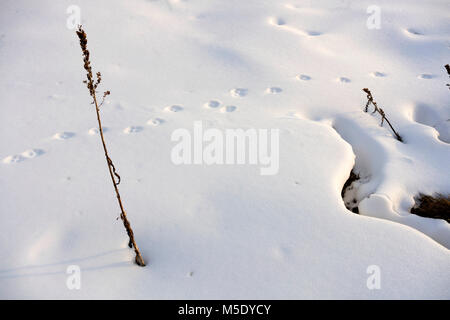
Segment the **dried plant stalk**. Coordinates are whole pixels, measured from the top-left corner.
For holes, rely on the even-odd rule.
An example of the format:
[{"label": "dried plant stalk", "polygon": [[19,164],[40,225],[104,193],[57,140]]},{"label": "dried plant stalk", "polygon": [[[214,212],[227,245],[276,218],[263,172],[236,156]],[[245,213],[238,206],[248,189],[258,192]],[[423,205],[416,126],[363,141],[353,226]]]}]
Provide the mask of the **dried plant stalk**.
[{"label": "dried plant stalk", "polygon": [[382,120],[380,125],[383,126],[384,121],[386,121],[390,127],[398,141],[403,142],[403,140],[393,127],[389,120],[388,120],[384,111],[382,108],[378,107],[377,103],[375,102],[371,93],[369,89],[367,88],[363,88],[365,89],[362,89],[367,95],[368,100],[365,107],[364,112],[368,112],[369,105],[371,104],[374,106],[374,110],[372,113],[378,112],[381,116]]},{"label": "dried plant stalk", "polygon": [[[445,68],[450,78],[450,65],[448,64],[444,66],[446,67]],[[450,91],[450,84],[447,84],[447,85],[449,88]]]},{"label": "dried plant stalk", "polygon": [[134,234],[123,206],[118,187],[121,179],[108,153],[104,137],[100,114],[100,107],[102,106],[105,99],[110,93],[110,91],[105,91],[100,104],[97,102],[96,90],[101,81],[101,72],[96,72],[96,80],[94,81],[90,60],[90,54],[87,48],[87,37],[85,32],[80,25],[76,32],[79,38],[83,56],[84,68],[87,73],[87,80],[83,81],[86,85],[93,100],[92,104],[94,104],[96,112],[98,124],[99,132],[105,156],[115,192],[121,212],[120,216],[129,237],[129,241],[128,246],[134,249],[136,255],[135,262],[140,266],[146,266],[134,238]]}]

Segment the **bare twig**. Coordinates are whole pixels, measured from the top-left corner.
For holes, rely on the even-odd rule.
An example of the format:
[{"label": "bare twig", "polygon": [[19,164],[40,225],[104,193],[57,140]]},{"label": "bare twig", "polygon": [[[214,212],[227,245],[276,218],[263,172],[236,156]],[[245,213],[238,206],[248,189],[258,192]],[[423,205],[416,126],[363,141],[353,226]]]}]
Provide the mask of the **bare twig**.
[{"label": "bare twig", "polygon": [[128,247],[133,248],[136,254],[135,261],[139,266],[145,266],[145,263],[142,257],[135,241],[133,231],[130,224],[123,206],[118,187],[121,179],[117,172],[115,167],[108,153],[104,137],[100,114],[100,107],[102,106],[105,99],[110,93],[110,91],[105,91],[101,103],[98,105],[96,94],[96,90],[101,81],[101,76],[100,72],[96,72],[96,80],[94,81],[89,55],[90,56],[87,46],[87,37],[85,32],[80,25],[76,32],[79,38],[83,55],[84,67],[87,73],[87,80],[83,81],[86,84],[90,94],[93,99],[93,103],[95,107],[100,135],[102,144],[110,175],[118,202],[121,211],[120,216],[129,237]]},{"label": "bare twig", "polygon": [[367,98],[368,100],[365,107],[364,112],[368,112],[368,108],[371,103],[374,107],[374,111],[372,113],[378,112],[381,116],[381,124],[379,125],[383,126],[384,121],[386,121],[390,127],[398,141],[403,142],[403,140],[393,127],[389,120],[388,120],[384,111],[382,108],[378,107],[377,103],[375,102],[371,93],[369,89],[364,87],[363,91],[367,94]]},{"label": "bare twig", "polygon": [[[450,78],[450,65],[448,64],[444,66],[446,67],[445,68]],[[450,91],[450,84],[447,84],[447,85],[449,88]]]}]

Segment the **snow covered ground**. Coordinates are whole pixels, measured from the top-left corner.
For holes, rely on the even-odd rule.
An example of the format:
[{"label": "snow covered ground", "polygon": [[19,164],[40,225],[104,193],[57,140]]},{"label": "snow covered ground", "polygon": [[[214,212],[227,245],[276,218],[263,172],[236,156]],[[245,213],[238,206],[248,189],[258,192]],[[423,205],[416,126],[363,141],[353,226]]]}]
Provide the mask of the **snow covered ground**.
[{"label": "snow covered ground", "polygon": [[[418,193],[450,193],[450,94],[443,65],[450,62],[450,10],[447,1],[253,0],[157,0],[51,1],[0,0],[0,18],[0,298],[119,298],[202,299],[399,298],[450,298],[450,225],[445,221],[422,218],[408,213]],[[172,133],[181,127],[193,133],[194,123],[200,120],[204,129],[279,129],[279,170],[274,175],[260,175],[260,165],[176,165],[172,160]],[[86,31],[94,70],[103,72],[103,89],[112,91],[102,111],[106,142],[123,181],[119,187],[138,243],[148,266],[142,269],[131,262],[133,258],[119,214],[97,131],[95,114],[84,81],[81,53],[75,31],[67,26],[74,12],[72,5],[80,9],[81,21]],[[361,215],[346,210],[340,192],[354,166],[365,182],[355,191]],[[366,99],[361,89],[368,87],[406,143],[397,142],[386,124],[381,128],[379,116],[362,112]],[[71,266],[79,266],[81,288],[70,290],[67,283]]]}]

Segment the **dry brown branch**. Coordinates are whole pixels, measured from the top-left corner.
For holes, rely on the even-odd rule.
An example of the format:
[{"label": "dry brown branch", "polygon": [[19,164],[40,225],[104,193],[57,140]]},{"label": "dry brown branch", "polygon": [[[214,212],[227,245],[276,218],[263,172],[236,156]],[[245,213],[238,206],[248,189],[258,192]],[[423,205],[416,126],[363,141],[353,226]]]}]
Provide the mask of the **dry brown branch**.
[{"label": "dry brown branch", "polygon": [[[450,78],[450,65],[448,64],[444,66],[446,67],[445,68]],[[447,85],[449,88],[450,91],[450,84],[447,84]]]},{"label": "dry brown branch", "polygon": [[128,247],[133,248],[136,254],[135,261],[139,266],[146,266],[134,238],[134,234],[123,206],[118,187],[121,180],[111,159],[109,156],[104,138],[103,130],[100,115],[100,107],[102,106],[105,99],[110,93],[110,91],[105,91],[101,103],[98,105],[96,94],[96,90],[101,81],[101,73],[97,71],[95,83],[94,80],[90,59],[90,54],[87,48],[87,37],[85,32],[80,25],[76,32],[79,38],[83,56],[84,68],[86,71],[87,80],[83,81],[86,85],[93,100],[95,107],[100,135],[102,144],[110,175],[118,202],[121,211],[120,216],[129,237]]},{"label": "dry brown branch", "polygon": [[374,107],[374,111],[372,113],[378,112],[381,116],[381,124],[379,125],[383,126],[384,121],[386,121],[390,127],[398,141],[403,142],[403,140],[393,127],[389,120],[388,120],[384,111],[382,108],[378,107],[377,103],[375,102],[371,93],[369,89],[367,88],[363,88],[365,89],[362,89],[367,95],[368,100],[365,107],[364,112],[368,112],[368,108],[371,103]]}]

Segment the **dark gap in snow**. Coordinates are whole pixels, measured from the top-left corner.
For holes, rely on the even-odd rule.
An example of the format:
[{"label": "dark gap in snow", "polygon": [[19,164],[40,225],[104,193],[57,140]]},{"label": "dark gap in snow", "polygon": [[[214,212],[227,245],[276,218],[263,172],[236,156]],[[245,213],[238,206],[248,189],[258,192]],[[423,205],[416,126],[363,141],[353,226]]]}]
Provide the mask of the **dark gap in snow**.
[{"label": "dark gap in snow", "polygon": [[438,219],[442,219],[450,223],[450,195],[445,196],[440,194],[433,196],[423,194],[419,194],[415,199],[415,204],[410,212],[419,216],[424,217]]},{"label": "dark gap in snow", "polygon": [[358,173],[356,173],[352,168],[352,170],[349,177],[346,182],[345,182],[341,192],[341,196],[347,209],[353,212],[354,213],[359,214],[358,203],[358,202],[355,196],[355,191],[356,187],[354,183],[360,180],[360,177]]}]

